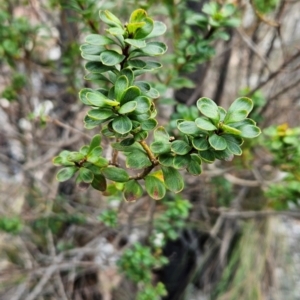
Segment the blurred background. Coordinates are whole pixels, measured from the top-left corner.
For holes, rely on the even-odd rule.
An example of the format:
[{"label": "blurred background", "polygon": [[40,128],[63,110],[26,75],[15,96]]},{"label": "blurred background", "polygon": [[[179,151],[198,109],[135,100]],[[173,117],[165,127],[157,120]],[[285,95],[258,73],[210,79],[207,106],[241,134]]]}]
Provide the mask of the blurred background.
[{"label": "blurred background", "polygon": [[[0,300],[74,300],[135,300],[157,299],[182,300],[242,300],[270,299],[300,300],[300,295],[300,52],[300,2],[292,0],[189,0],[133,1],[75,0],[12,0],[0,2]],[[239,96],[248,96],[254,101],[254,109],[251,116],[262,130],[262,134],[254,140],[244,142],[242,156],[233,159],[205,165],[203,173],[198,177],[185,176],[186,186],[183,192],[177,195],[169,194],[162,200],[154,201],[146,195],[134,203],[126,203],[120,195],[120,186],[111,184],[106,194],[92,189],[82,190],[72,180],[62,183],[56,182],[55,175],[58,170],[51,161],[63,149],[73,151],[88,143],[97,130],[84,130],[83,121],[86,109],[77,96],[81,88],[96,86],[83,78],[86,73],[79,48],[88,33],[105,33],[105,27],[99,18],[99,10],[108,9],[126,23],[132,11],[138,8],[144,8],[152,18],[165,22],[168,31],[161,38],[168,46],[168,53],[159,58],[164,68],[146,77],[160,93],[160,97],[156,102],[160,123],[165,125],[171,134],[176,135],[175,119],[193,120],[199,116],[195,104],[200,97],[208,97],[226,108]],[[109,142],[104,140],[104,146],[109,159]],[[156,247],[150,247],[149,238]]]}]

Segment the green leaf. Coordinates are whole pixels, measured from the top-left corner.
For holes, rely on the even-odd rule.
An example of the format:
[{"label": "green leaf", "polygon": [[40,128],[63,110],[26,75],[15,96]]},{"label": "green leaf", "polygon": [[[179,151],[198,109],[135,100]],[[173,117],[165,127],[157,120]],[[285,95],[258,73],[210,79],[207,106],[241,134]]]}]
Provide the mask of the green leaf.
[{"label": "green leaf", "polygon": [[[251,99],[245,97],[241,97],[241,98],[236,99],[231,105],[228,110],[227,114],[224,120],[224,124],[225,123],[237,122],[242,120],[242,116],[244,116],[243,120],[245,118],[246,118],[253,108],[253,103]],[[240,119],[237,121],[235,121],[235,119]],[[232,118],[232,122],[231,120]]]},{"label": "green leaf", "polygon": [[170,137],[169,136],[169,135],[165,129],[164,127],[160,126],[154,131],[154,137],[155,141],[162,141],[166,142],[166,141],[168,142]]},{"label": "green leaf", "polygon": [[177,154],[180,155],[184,155],[188,153],[192,148],[189,144],[184,141],[180,140],[175,140],[171,145],[171,150]]},{"label": "green leaf", "polygon": [[249,113],[250,113],[253,107],[253,103],[251,99],[246,97],[241,97],[237,99],[229,106],[228,112],[235,111],[245,110]]},{"label": "green leaf", "polygon": [[144,25],[136,30],[134,34],[134,39],[143,39],[147,37],[152,31],[154,27],[154,21],[150,18],[147,17],[143,19]]},{"label": "green leaf", "polygon": [[188,165],[190,161],[190,155],[179,155],[175,156],[173,160],[173,164],[174,168],[179,169],[186,168]]},{"label": "green leaf", "polygon": [[214,162],[215,158],[214,152],[209,149],[205,151],[199,151],[199,156],[200,154],[201,159],[207,163],[211,163]]},{"label": "green leaf", "polygon": [[239,145],[233,142],[226,140],[227,144],[227,148],[232,154],[236,155],[240,155],[242,154],[242,150]]},{"label": "green leaf", "polygon": [[114,114],[111,108],[102,108],[104,107],[97,109],[93,109],[87,112],[88,116],[93,119],[98,120],[105,120],[114,115]]},{"label": "green leaf", "polygon": [[214,125],[208,120],[204,118],[200,117],[195,120],[195,122],[198,128],[199,128],[206,131],[212,131],[217,130],[217,127]]},{"label": "green leaf", "polygon": [[243,138],[240,137],[236,135],[228,134],[222,134],[222,137],[226,140],[227,144],[230,143],[234,143],[240,146],[242,145],[244,141]]},{"label": "green leaf", "polygon": [[130,101],[134,100],[141,95],[141,92],[139,88],[135,86],[131,86],[125,90],[121,100],[121,103],[122,105]]},{"label": "green leaf", "polygon": [[209,144],[207,138],[205,137],[197,137],[192,140],[192,145],[193,143],[194,148],[200,151],[203,151],[208,149],[209,148]]},{"label": "green leaf", "polygon": [[210,136],[208,140],[212,148],[214,148],[216,150],[222,150],[226,149],[227,145],[226,141],[223,137],[216,134],[214,134]]},{"label": "green leaf", "polygon": [[178,130],[185,134],[192,135],[198,135],[202,132],[201,131],[193,121],[184,121],[178,124],[177,123]]},{"label": "green leaf", "polygon": [[108,179],[117,182],[126,182],[129,180],[129,176],[127,172],[123,169],[112,166],[107,167],[102,169],[102,174]]},{"label": "green leaf", "polygon": [[127,102],[123,105],[122,105],[118,111],[119,114],[126,114],[132,112],[136,109],[137,105],[137,102],[135,101],[131,101]]},{"label": "green leaf", "polygon": [[227,124],[238,122],[243,120],[247,117],[248,113],[246,110],[242,110],[238,111],[228,112],[224,120],[224,123]]},{"label": "green leaf", "polygon": [[83,155],[87,155],[89,150],[89,146],[85,145],[80,148],[80,153],[85,154]]},{"label": "green leaf", "polygon": [[121,70],[120,75],[125,75],[127,78],[129,83],[128,86],[131,86],[133,82],[134,78],[134,76],[133,71],[129,68],[125,68]]},{"label": "green leaf", "polygon": [[57,173],[56,177],[57,181],[62,182],[66,181],[72,177],[78,170],[78,167],[73,167],[67,167],[62,169]]},{"label": "green leaf", "polygon": [[89,88],[86,88],[82,89],[79,93],[79,97],[83,104],[87,105],[91,105],[92,104],[88,101],[87,97],[87,93],[93,93],[94,91],[93,89]]},{"label": "green leaf", "polygon": [[136,169],[140,169],[145,168],[152,165],[152,164],[149,158],[145,152],[141,150],[135,150],[125,155],[127,156],[126,160],[126,167],[129,168]]},{"label": "green leaf", "polygon": [[100,55],[100,61],[105,65],[109,66],[113,66],[122,62],[125,58],[125,56],[113,50],[105,50],[107,51],[103,51]]},{"label": "green leaf", "polygon": [[167,141],[161,140],[157,140],[159,141],[154,141],[150,146],[151,151],[157,154],[162,154],[167,153],[171,151],[171,143]]},{"label": "green leaf", "polygon": [[86,95],[87,100],[89,103],[89,105],[93,105],[95,106],[102,107],[106,105],[106,97],[100,93],[92,92],[88,92]]},{"label": "green leaf", "polygon": [[135,98],[135,100],[137,103],[136,111],[135,112],[139,114],[147,113],[150,110],[151,106],[151,101],[148,97],[142,96],[138,96],[140,97]]},{"label": "green leaf", "polygon": [[169,167],[161,166],[164,178],[165,186],[171,191],[177,193],[183,190],[184,186],[184,182],[182,176],[179,172],[179,171],[171,167]]},{"label": "green leaf", "polygon": [[56,166],[61,166],[63,164],[63,160],[61,156],[57,156],[52,159],[52,163]]},{"label": "green leaf", "polygon": [[114,44],[115,42],[109,38],[105,36],[97,34],[91,34],[87,36],[86,35],[85,41],[90,44],[100,46],[111,44]]},{"label": "green leaf", "polygon": [[114,91],[115,97],[117,101],[121,101],[123,95],[125,91],[128,87],[129,85],[128,78],[124,75],[123,75],[119,77],[118,78],[115,83]]},{"label": "green leaf", "polygon": [[77,152],[72,152],[67,156],[67,160],[71,162],[78,162],[85,158],[85,155],[81,154],[83,153]]},{"label": "green leaf", "polygon": [[154,70],[158,69],[162,67],[162,64],[156,61],[146,61],[146,66],[143,68],[149,70]]},{"label": "green leaf", "polygon": [[134,137],[135,141],[139,141],[138,142],[145,140],[148,136],[148,132],[146,131],[139,131]]},{"label": "green leaf", "polygon": [[95,189],[103,192],[104,191],[105,191],[107,186],[105,177],[101,174],[97,174],[96,176],[94,173],[94,178],[91,184],[91,186]]},{"label": "green leaf", "polygon": [[88,44],[84,44],[80,46],[81,54],[84,55],[98,55],[96,56],[100,55],[101,52],[105,50],[105,48],[100,46],[97,46]]},{"label": "green leaf", "polygon": [[93,61],[97,61],[95,62],[99,61],[99,62],[101,61],[100,56],[101,55],[97,55],[87,54],[83,52],[81,54],[82,58],[86,59],[84,60]]},{"label": "green leaf", "polygon": [[187,172],[191,174],[196,176],[201,174],[202,172],[201,162],[201,158],[196,154],[191,154],[191,159],[189,163],[187,168]]},{"label": "green leaf", "polygon": [[[85,68],[88,71],[92,73],[103,73],[114,69],[114,67],[110,66],[103,65],[101,62],[90,61],[86,63]],[[91,90],[90,88],[89,90]]]},{"label": "green leaf", "polygon": [[197,106],[201,113],[207,117],[215,121],[216,123],[219,122],[220,118],[218,106],[216,104],[213,100],[203,97],[205,98],[200,98],[197,102]]},{"label": "green leaf", "polygon": [[153,29],[149,35],[148,34],[147,39],[155,37],[162,35],[166,32],[167,27],[166,26],[163,22],[158,21],[154,21],[153,28]]},{"label": "green leaf", "polygon": [[165,196],[166,192],[166,189],[164,184],[162,180],[161,180],[157,177],[151,174],[145,177],[145,186],[146,190],[150,197],[156,200],[160,200],[161,199]]},{"label": "green leaf", "polygon": [[183,77],[176,77],[170,81],[170,85],[176,89],[187,88],[193,88],[195,87],[195,83],[190,79]]},{"label": "green leaf", "polygon": [[240,135],[241,133],[241,131],[228,125],[222,124],[222,130],[227,133],[229,134]]},{"label": "green leaf", "polygon": [[225,109],[219,106],[218,105],[218,110],[220,117],[220,122],[223,122],[225,118],[227,113]]},{"label": "green leaf", "polygon": [[94,178],[94,174],[88,169],[83,167],[81,167],[79,171],[79,175],[81,180],[86,183],[90,183],[92,182]]},{"label": "green leaf", "polygon": [[165,166],[172,167],[173,165],[174,156],[170,153],[165,154],[159,155],[158,159],[160,164]]},{"label": "green leaf", "polygon": [[94,128],[103,123],[103,120],[97,120],[90,118],[87,114],[84,119],[84,126],[86,129],[90,129]]},{"label": "green leaf", "polygon": [[126,39],[124,40],[125,42],[126,43],[134,47],[139,49],[142,48],[146,47],[146,42],[142,40],[130,39]]},{"label": "green leaf", "polygon": [[87,159],[88,161],[93,163],[95,161],[102,155],[102,150],[103,150],[101,146],[98,146],[94,148],[88,153]]},{"label": "green leaf", "polygon": [[88,74],[84,76],[85,81],[86,80],[93,81],[101,81],[113,83],[110,79],[103,75],[99,73],[88,73]]},{"label": "green leaf", "polygon": [[130,180],[124,184],[124,187],[123,194],[126,201],[131,202],[138,200],[143,194],[143,189],[139,183],[135,180]]},{"label": "green leaf", "polygon": [[131,15],[129,19],[129,23],[141,22],[142,21],[147,17],[147,12],[145,10],[141,9],[138,9],[134,10],[131,14]]},{"label": "green leaf", "polygon": [[131,23],[127,24],[127,28],[128,32],[131,36],[135,36],[134,35],[137,30],[145,25],[145,22],[133,22],[135,23]]},{"label": "green leaf", "polygon": [[112,26],[112,27],[116,26],[117,27],[123,28],[122,23],[116,16],[109,11],[107,10],[100,10],[99,14],[102,21],[108,25]]},{"label": "green leaf", "polygon": [[164,54],[167,50],[167,46],[164,43],[160,42],[150,42],[142,49],[141,50],[142,52],[151,56],[156,56]]},{"label": "green leaf", "polygon": [[124,44],[124,40],[123,36],[125,32],[125,30],[121,28],[117,27],[113,27],[113,28],[106,29],[106,32],[110,33],[111,35],[116,36],[122,45],[122,46],[126,46]]},{"label": "green leaf", "polygon": [[122,146],[129,146],[133,145],[135,141],[134,138],[127,138],[123,140],[120,142],[121,147]]},{"label": "green leaf", "polygon": [[157,121],[155,119],[151,119],[151,118],[147,120],[146,120],[141,123],[141,128],[144,130],[149,131],[154,129],[157,125]]},{"label": "green leaf", "polygon": [[121,134],[125,134],[131,131],[132,127],[132,123],[130,119],[126,116],[119,116],[115,118],[112,123],[112,127],[116,132]]},{"label": "green leaf", "polygon": [[257,126],[253,125],[247,125],[239,128],[239,129],[241,132],[241,137],[248,138],[254,138],[260,135],[261,133],[261,131]]},{"label": "green leaf", "polygon": [[97,135],[94,135],[90,143],[89,148],[88,154],[90,154],[93,150],[94,149],[99,146],[100,146],[101,141],[101,137],[100,134],[95,134]]},{"label": "green leaf", "polygon": [[128,65],[134,68],[140,69],[141,67],[141,69],[145,67],[146,66],[146,62],[142,60],[138,59],[132,59],[128,61]]},{"label": "green leaf", "polygon": [[109,163],[108,160],[103,157],[94,155],[90,155],[87,160],[89,162],[90,162],[94,165],[100,168],[108,166]]}]

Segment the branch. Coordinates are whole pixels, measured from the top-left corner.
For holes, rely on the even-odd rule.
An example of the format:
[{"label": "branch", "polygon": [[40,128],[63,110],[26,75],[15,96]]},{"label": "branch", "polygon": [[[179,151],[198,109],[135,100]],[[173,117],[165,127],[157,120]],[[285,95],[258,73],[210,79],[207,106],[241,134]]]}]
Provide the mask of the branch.
[{"label": "branch", "polygon": [[294,218],[300,219],[300,211],[275,211],[271,210],[257,211],[226,211],[215,209],[211,209],[209,210],[213,213],[221,214],[219,215],[223,217],[221,218],[237,219],[235,218],[244,219],[259,218],[275,216],[286,216]]}]

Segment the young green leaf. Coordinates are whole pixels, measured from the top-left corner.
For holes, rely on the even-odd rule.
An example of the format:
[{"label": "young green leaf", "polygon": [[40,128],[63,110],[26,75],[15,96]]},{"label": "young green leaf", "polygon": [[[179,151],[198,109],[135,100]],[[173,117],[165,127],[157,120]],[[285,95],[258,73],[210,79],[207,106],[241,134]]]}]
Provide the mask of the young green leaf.
[{"label": "young green leaf", "polygon": [[105,23],[110,26],[114,27],[114,26],[122,28],[122,22],[113,14],[110,11],[106,10],[100,10],[99,15],[100,15],[100,19]]}]

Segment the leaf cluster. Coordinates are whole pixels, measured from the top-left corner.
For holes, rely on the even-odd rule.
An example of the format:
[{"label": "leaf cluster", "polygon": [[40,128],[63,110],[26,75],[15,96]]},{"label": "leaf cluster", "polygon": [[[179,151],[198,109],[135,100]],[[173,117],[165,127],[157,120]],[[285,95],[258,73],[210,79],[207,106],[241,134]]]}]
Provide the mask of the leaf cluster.
[{"label": "leaf cluster", "polygon": [[[234,155],[241,155],[242,151],[240,147],[244,138],[252,138],[259,135],[260,131],[253,120],[247,118],[254,105],[249,98],[239,98],[226,110],[218,106],[208,98],[199,99],[195,108],[190,111],[182,107],[181,111],[183,115],[191,114],[191,120],[180,119],[176,121],[177,130],[182,134],[181,140],[170,136],[164,126],[157,126],[155,101],[159,96],[159,92],[147,81],[136,80],[139,75],[161,68],[161,64],[152,58],[166,53],[167,48],[166,44],[152,40],[166,32],[166,27],[161,21],[155,21],[142,9],[134,10],[125,24],[108,10],[100,11],[100,18],[108,27],[104,34],[90,34],[85,39],[85,43],[80,47],[82,55],[88,61],[85,66],[88,73],[85,78],[103,86],[97,89],[85,88],[80,91],[79,97],[83,104],[90,108],[83,120],[87,129],[100,128],[102,132],[94,136],[90,144],[82,147],[78,152],[63,151],[53,159],[53,163],[65,167],[57,173],[57,180],[64,181],[77,174],[76,183],[83,188],[90,186],[107,194],[107,180],[117,183],[127,201],[133,201],[142,197],[144,188],[149,196],[156,200],[164,198],[167,190],[177,193],[184,189],[184,181],[180,170],[185,170],[192,175],[199,175],[202,171],[202,161],[210,163],[217,159],[230,159]],[[110,143],[113,149],[112,161],[108,161],[102,154],[101,136],[116,140]],[[121,151],[126,158],[125,167],[118,165],[118,155]],[[130,175],[125,168],[132,170],[142,171],[135,175]],[[148,145],[147,139],[150,132],[153,132],[153,141]],[[227,8],[222,13],[227,15],[234,11]],[[214,10],[206,9],[206,13],[214,14]]]}]

